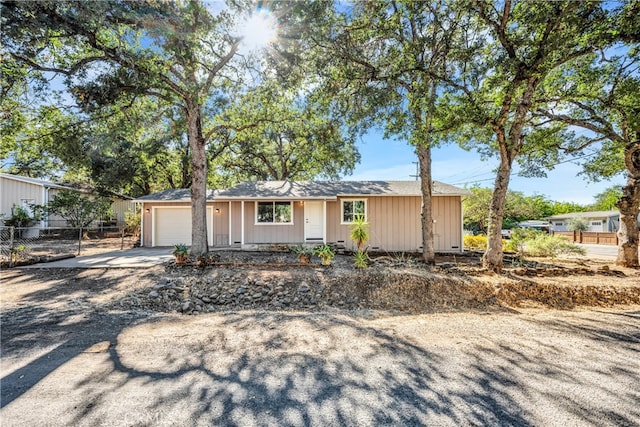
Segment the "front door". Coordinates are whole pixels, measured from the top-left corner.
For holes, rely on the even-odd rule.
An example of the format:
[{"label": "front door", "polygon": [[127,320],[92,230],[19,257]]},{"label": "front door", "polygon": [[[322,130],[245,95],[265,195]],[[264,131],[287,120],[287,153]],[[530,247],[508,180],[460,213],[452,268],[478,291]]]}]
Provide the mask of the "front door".
[{"label": "front door", "polygon": [[322,201],[305,201],[304,204],[305,229],[304,227],[305,235],[305,241],[314,241],[323,242],[324,226],[323,203]]}]

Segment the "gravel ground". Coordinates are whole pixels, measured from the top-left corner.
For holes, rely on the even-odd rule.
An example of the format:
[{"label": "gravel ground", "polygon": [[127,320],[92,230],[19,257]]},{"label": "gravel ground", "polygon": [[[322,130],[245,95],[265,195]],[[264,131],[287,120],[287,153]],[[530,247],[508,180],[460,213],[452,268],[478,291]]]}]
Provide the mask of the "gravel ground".
[{"label": "gravel ground", "polygon": [[163,268],[140,271],[120,270],[76,271],[60,276],[15,271],[4,277],[0,293],[2,303],[1,420],[3,426],[49,426],[290,425],[451,425],[640,426],[640,306],[572,311],[529,309],[405,315],[367,310],[305,312],[245,311],[210,313],[193,316],[153,312],[142,309],[118,310],[112,304],[115,299],[126,297],[133,288],[150,289]]}]

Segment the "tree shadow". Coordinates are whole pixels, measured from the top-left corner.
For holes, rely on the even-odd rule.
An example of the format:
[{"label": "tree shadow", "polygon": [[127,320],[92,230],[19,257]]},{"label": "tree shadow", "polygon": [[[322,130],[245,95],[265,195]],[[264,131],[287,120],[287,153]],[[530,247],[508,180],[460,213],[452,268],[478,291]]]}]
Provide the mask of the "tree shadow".
[{"label": "tree shadow", "polygon": [[[123,425],[495,425],[537,425],[552,422],[634,425],[640,418],[640,400],[638,363],[628,357],[638,353],[638,312],[617,315],[526,318],[517,320],[532,331],[524,336],[468,336],[459,344],[449,336],[444,344],[419,337],[422,330],[404,332],[393,325],[405,322],[401,317],[389,322],[325,313],[233,312],[193,317],[162,315],[148,317],[136,312],[88,312],[72,305],[61,310],[45,304],[53,298],[64,298],[48,288],[25,294],[25,305],[2,313],[2,356],[27,360],[2,378],[1,405],[8,424],[30,425],[32,413],[14,413],[11,405],[30,391],[53,380],[46,377],[60,369],[79,369],[82,374],[52,386],[59,397],[49,396],[49,416],[61,425],[100,425],[107,421]],[[542,334],[555,334],[578,340],[578,345],[610,350],[595,362],[580,348],[564,347],[561,339],[549,340]],[[105,290],[118,283],[96,280],[96,289]],[[611,376],[626,382],[619,387],[603,380]],[[593,395],[604,403],[593,402]]]}]

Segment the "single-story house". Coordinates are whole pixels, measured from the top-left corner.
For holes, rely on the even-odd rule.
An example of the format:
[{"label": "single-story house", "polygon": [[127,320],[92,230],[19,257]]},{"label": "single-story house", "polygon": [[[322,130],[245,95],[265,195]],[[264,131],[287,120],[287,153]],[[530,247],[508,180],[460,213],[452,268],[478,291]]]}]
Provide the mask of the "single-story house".
[{"label": "single-story house", "polygon": [[[45,205],[56,196],[59,192],[64,190],[71,191],[80,191],[90,196],[89,191],[59,184],[43,180],[11,174],[0,173],[0,213],[3,218],[10,218],[16,206],[22,207],[32,214],[32,205]],[[135,209],[135,204],[129,199],[122,197],[112,197],[112,208],[115,218],[119,224],[124,222],[126,212]],[[65,226],[67,221],[59,217],[52,215],[48,217],[42,218],[38,226],[42,228],[46,227]]]},{"label": "single-story house", "polygon": [[577,218],[583,218],[587,221],[589,228],[585,231],[596,232],[617,232],[619,228],[620,214],[618,210],[613,210],[609,211],[578,212],[554,215],[547,218],[550,223],[554,231],[569,231],[569,224]]},{"label": "single-story house", "polygon": [[[352,221],[359,215],[363,215],[369,224],[370,238],[367,244],[371,250],[392,251],[421,251],[422,245],[420,213],[422,203],[420,181],[335,181],[331,182],[311,181],[260,181],[245,182],[226,190],[209,190],[207,194],[207,229],[209,246],[256,248],[262,245],[332,243],[352,250],[353,244],[349,237]],[[180,243],[191,244],[191,210],[190,189],[172,189],[149,195],[135,200],[142,205],[142,246],[170,246]],[[435,250],[439,252],[462,252],[463,225],[461,196],[471,194],[466,190],[435,181],[433,185],[433,210]]]}]

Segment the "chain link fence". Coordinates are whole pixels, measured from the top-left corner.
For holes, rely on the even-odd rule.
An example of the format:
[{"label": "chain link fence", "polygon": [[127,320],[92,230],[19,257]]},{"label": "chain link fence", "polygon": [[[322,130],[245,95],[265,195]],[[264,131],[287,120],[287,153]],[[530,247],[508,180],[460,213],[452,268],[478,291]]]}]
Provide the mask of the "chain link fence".
[{"label": "chain link fence", "polygon": [[127,232],[123,226],[102,225],[87,229],[64,227],[48,227],[44,228],[32,227],[25,228],[0,226],[0,267],[11,267],[55,260],[74,256],[89,252],[115,250],[137,245],[137,236]]}]

